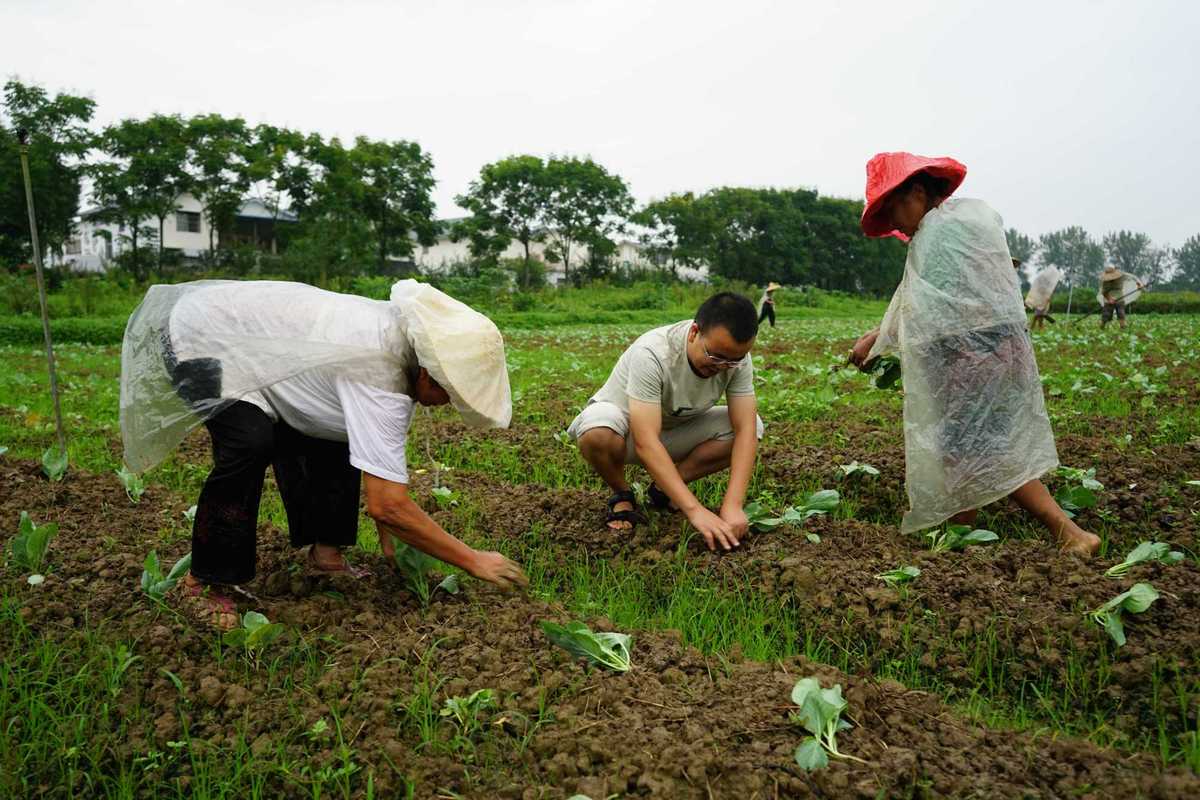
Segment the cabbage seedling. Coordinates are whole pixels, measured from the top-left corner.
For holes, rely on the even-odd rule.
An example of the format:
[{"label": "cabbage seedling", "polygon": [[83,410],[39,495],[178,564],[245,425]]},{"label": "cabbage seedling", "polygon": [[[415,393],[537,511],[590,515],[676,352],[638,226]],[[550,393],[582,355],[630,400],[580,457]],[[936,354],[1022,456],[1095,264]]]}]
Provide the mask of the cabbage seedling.
[{"label": "cabbage seedling", "polygon": [[163,575],[161,567],[156,551],[152,550],[146,558],[141,579],[141,585],[145,593],[155,600],[160,602],[190,568],[191,560],[190,552],[178,560],[167,575]]},{"label": "cabbage seedling", "polygon": [[880,580],[891,587],[911,582],[917,578],[921,573],[920,569],[914,566],[907,565],[878,574],[873,577]]},{"label": "cabbage seedling", "polygon": [[1117,578],[1123,577],[1133,565],[1144,562],[1157,561],[1166,565],[1176,564],[1183,560],[1184,554],[1179,551],[1170,551],[1168,543],[1143,541],[1132,550],[1122,562],[1111,567],[1105,572],[1105,576]]},{"label": "cabbage seedling", "polygon": [[1055,499],[1062,508],[1069,518],[1073,518],[1082,510],[1096,507],[1098,501],[1095,493],[1104,489],[1103,484],[1095,479],[1095,468],[1090,468],[1086,470],[1068,467],[1059,467],[1059,473],[1074,484],[1064,485],[1055,495]]},{"label": "cabbage seedling", "polygon": [[871,465],[859,462],[855,460],[850,463],[839,465],[839,468],[843,474],[842,477],[847,478],[857,475],[861,475],[869,477],[876,477],[880,474],[879,470]]},{"label": "cabbage seedling", "polygon": [[839,752],[836,737],[837,733],[852,727],[850,723],[840,718],[848,704],[842,695],[842,688],[839,683],[830,689],[822,689],[816,678],[801,678],[794,686],[791,696],[792,702],[800,708],[799,712],[792,712],[791,721],[801,725],[812,734],[797,747],[794,755],[797,765],[806,770],[822,769],[828,765],[830,755],[865,763],[864,760]]},{"label": "cabbage seedling", "polygon": [[458,493],[447,487],[436,487],[430,490],[433,497],[438,507],[444,509],[458,504]]},{"label": "cabbage seedling", "polygon": [[1118,647],[1123,646],[1126,641],[1122,619],[1122,612],[1127,611],[1132,614],[1141,614],[1161,595],[1148,583],[1138,583],[1087,614],[1092,621],[1106,630]]},{"label": "cabbage seedling", "polygon": [[631,636],[627,634],[604,632],[593,632],[584,623],[576,621],[560,625],[543,620],[541,627],[550,641],[574,656],[585,659],[590,663],[620,672],[628,672],[631,668],[631,659],[629,649],[631,642]]},{"label": "cabbage seedling", "polygon": [[427,554],[405,543],[397,542],[394,559],[397,570],[400,574],[406,588],[416,596],[422,608],[427,608],[434,590],[441,589],[450,594],[457,594],[459,590],[458,576],[452,574],[443,579],[433,590],[430,589],[427,574],[439,561]]},{"label": "cabbage seedling", "polygon": [[457,696],[446,699],[440,712],[441,717],[450,719],[458,728],[462,737],[469,738],[480,729],[479,714],[494,706],[495,702],[493,690],[489,689],[479,689],[467,697]]},{"label": "cabbage seedling", "polygon": [[876,359],[867,372],[875,376],[873,382],[877,389],[900,389],[902,375],[900,359],[895,356],[883,356]]},{"label": "cabbage seedling", "polygon": [[262,651],[285,631],[285,626],[279,623],[271,623],[267,617],[259,612],[249,611],[242,616],[240,626],[226,632],[222,638],[223,643],[229,646],[242,648],[254,661],[256,665]]},{"label": "cabbage seedling", "polygon": [[969,525],[950,525],[943,531],[935,530],[925,535],[930,539],[932,552],[937,553],[962,550],[972,544],[980,544],[998,540],[998,536],[993,532],[983,529],[972,530]]},{"label": "cabbage seedling", "polygon": [[129,470],[123,464],[120,470],[114,471],[121,482],[131,503],[138,504],[145,491],[145,485],[143,479],[137,474]]},{"label": "cabbage seedling", "polygon": [[835,509],[840,501],[840,496],[836,490],[821,490],[810,495],[799,507],[787,507],[779,517],[771,517],[768,510],[756,501],[748,504],[744,508],[752,530],[759,532],[771,531],[784,524],[789,524],[799,526],[813,516],[824,514]]},{"label": "cabbage seedling", "polygon": [[50,540],[57,534],[57,524],[47,523],[39,526],[34,523],[27,512],[22,511],[19,520],[18,533],[10,541],[11,560],[23,571],[34,573],[40,573],[45,561],[45,557]]},{"label": "cabbage seedling", "polygon": [[68,454],[66,450],[55,447],[50,447],[43,452],[42,459],[42,470],[52,483],[62,480],[68,468]]}]

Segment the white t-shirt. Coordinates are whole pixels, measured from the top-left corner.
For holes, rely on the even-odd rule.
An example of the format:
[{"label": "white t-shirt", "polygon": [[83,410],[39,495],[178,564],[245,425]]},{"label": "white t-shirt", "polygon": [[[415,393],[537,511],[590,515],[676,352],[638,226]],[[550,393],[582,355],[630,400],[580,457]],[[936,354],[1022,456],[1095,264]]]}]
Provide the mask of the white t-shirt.
[{"label": "white t-shirt", "polygon": [[[398,483],[408,483],[406,444],[415,401],[406,393],[389,391],[350,379],[332,367],[309,370],[259,390],[235,397],[260,407],[274,422],[280,419],[299,432],[315,438],[349,443],[351,465],[372,475]],[[275,308],[269,285],[248,283],[232,291],[227,288],[197,292],[175,307],[170,324],[172,343],[180,359],[216,356],[205,343],[252,330],[255,337],[277,342],[297,338],[296,330],[321,322],[321,317],[330,315],[330,304],[340,305],[342,296],[349,301],[344,309],[335,309],[343,322],[338,333],[344,343],[365,348],[377,347],[386,336],[392,348],[396,348],[393,312],[383,307],[377,316],[373,305],[362,304],[361,299],[314,290],[309,302],[297,303],[294,298]],[[395,385],[407,388],[407,377],[399,374]]]},{"label": "white t-shirt", "polygon": [[711,409],[723,396],[754,395],[752,361],[748,356],[739,367],[721,371],[708,378],[699,377],[691,368],[686,351],[688,334],[694,321],[686,320],[674,324],[654,329],[641,336],[622,354],[605,384],[593,397],[592,401],[611,402],[628,412],[629,398],[661,405],[664,430],[674,428]]}]

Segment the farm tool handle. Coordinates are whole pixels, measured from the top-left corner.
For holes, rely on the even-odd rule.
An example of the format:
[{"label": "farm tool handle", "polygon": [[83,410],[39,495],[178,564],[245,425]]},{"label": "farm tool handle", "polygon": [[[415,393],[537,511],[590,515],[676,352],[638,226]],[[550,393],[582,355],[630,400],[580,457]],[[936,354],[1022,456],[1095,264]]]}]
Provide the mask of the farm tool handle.
[{"label": "farm tool handle", "polygon": [[[1112,301],[1114,305],[1124,300],[1125,298],[1138,292],[1146,290],[1154,281],[1152,280],[1140,286],[1134,290],[1123,295],[1115,301]],[[1077,324],[1085,319],[1098,312],[1098,309],[1094,309],[1079,317],[1072,322],[1072,324]]]}]

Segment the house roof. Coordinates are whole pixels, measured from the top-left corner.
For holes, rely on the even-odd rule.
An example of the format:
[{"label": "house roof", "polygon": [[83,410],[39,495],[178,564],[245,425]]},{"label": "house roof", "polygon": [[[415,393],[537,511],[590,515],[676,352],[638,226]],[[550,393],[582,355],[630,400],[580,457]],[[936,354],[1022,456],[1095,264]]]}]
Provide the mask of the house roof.
[{"label": "house roof", "polygon": [[[291,210],[280,208],[277,215],[272,212],[259,200],[254,197],[245,201],[239,209],[236,217],[243,218],[269,220],[276,219],[281,222],[296,222],[299,218]],[[80,212],[80,220],[92,219],[108,209],[102,206],[94,206]]]}]

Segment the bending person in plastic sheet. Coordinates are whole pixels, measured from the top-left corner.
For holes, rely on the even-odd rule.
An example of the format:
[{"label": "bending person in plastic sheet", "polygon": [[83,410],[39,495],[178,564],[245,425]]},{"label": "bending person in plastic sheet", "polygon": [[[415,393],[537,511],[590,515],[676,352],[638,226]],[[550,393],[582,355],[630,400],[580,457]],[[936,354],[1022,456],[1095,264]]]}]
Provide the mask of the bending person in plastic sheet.
[{"label": "bending person in plastic sheet", "polygon": [[1057,504],[1039,478],[1059,464],[1015,273],[999,215],[979,199],[947,199],[965,178],[966,168],[954,159],[918,157],[907,153],[883,153],[867,164],[867,202],[861,224],[868,237],[896,236],[909,242],[904,274],[879,329],[866,334],[856,342],[851,359],[862,367],[885,353],[898,352],[902,368],[907,492],[911,506],[900,524],[903,532],[917,531],[947,522],[973,524],[979,507],[1009,496],[1046,526],[1064,550],[1090,557],[1099,546],[1099,538],[1076,525]]},{"label": "bending person in plastic sheet", "polygon": [[[750,353],[758,330],[755,305],[742,295],[725,292],[706,299],[693,318],[652,330],[638,338],[620,357],[609,378],[569,426],[568,435],[577,442],[582,455],[612,491],[605,520],[610,530],[631,530],[639,519],[635,496],[624,472],[627,464],[643,464],[652,481],[646,493],[651,506],[663,510],[681,510],[711,548],[736,548],[749,527],[743,505],[764,425],[757,415]],[[721,508],[715,513],[704,507],[687,486],[690,482],[727,469],[731,472]],[[716,405],[724,395],[728,405]]]},{"label": "bending person in plastic sheet", "polygon": [[1116,315],[1121,329],[1126,328],[1126,307],[1137,299],[1145,285],[1135,276],[1126,273],[1110,265],[1100,274],[1100,288],[1097,296],[1101,306],[1100,328],[1105,327]]},{"label": "bending person in plastic sheet", "polygon": [[160,462],[192,429],[203,422],[211,435],[214,465],[200,493],[193,525],[191,570],[177,588],[180,602],[195,619],[225,630],[237,624],[235,593],[232,588],[250,582],[256,575],[257,521],[266,468],[272,465],[286,512],[291,545],[308,546],[307,569],[312,573],[363,578],[369,573],[348,563],[342,550],[357,543],[361,479],[365,475],[367,513],[376,521],[383,554],[394,557],[396,539],[501,587],[526,582],[522,569],[499,553],[474,550],[441,528],[410,498],[405,449],[414,406],[452,403],[470,425],[506,428],[512,413],[502,337],[490,320],[433,288],[410,280],[395,284],[390,302],[334,293],[302,284],[270,281],[204,281],[151,288],[127,325],[123,344],[120,417],[127,465],[140,472]]}]

